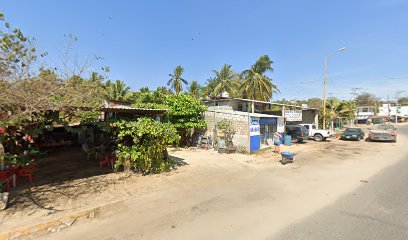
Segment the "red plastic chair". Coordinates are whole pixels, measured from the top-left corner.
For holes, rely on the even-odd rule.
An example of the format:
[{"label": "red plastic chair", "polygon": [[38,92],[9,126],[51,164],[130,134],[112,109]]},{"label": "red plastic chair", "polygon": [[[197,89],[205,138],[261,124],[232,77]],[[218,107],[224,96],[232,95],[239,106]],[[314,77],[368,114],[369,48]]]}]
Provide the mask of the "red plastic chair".
[{"label": "red plastic chair", "polygon": [[103,155],[99,157],[100,164],[100,168],[102,171],[102,167],[105,165],[107,165],[109,168],[111,164],[110,161],[109,156],[107,155]]},{"label": "red plastic chair", "polygon": [[25,166],[20,169],[18,173],[18,177],[20,178],[21,177],[27,177],[31,185],[33,181],[32,178],[33,171],[34,173],[36,169],[35,165],[28,165],[30,166]]},{"label": "red plastic chair", "polygon": [[4,182],[6,189],[6,191],[9,191],[10,187],[10,184],[12,180],[12,175],[11,171],[7,170],[3,171],[0,171],[0,179],[3,183]]}]

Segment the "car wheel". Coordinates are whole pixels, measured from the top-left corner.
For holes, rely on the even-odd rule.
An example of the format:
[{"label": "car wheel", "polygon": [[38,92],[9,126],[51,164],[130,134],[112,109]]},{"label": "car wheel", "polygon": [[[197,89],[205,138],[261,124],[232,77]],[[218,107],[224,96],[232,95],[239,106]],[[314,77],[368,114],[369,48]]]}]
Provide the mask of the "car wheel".
[{"label": "car wheel", "polygon": [[323,141],[323,136],[320,134],[315,134],[314,137],[315,141],[319,142]]},{"label": "car wheel", "polygon": [[303,139],[299,138],[297,139],[297,143],[302,143],[303,141]]}]

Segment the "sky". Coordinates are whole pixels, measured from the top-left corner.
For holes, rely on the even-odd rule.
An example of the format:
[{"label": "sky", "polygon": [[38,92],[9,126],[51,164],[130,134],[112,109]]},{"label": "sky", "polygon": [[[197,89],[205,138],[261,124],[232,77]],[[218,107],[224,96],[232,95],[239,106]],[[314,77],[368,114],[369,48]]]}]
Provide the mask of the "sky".
[{"label": "sky", "polygon": [[[328,96],[335,96],[344,99],[352,99],[352,89],[357,88],[356,92],[371,92],[386,100],[387,96],[393,99],[397,90],[406,90],[400,96],[408,96],[408,0],[345,0],[341,1],[319,0],[280,0],[197,0],[191,1],[149,0],[143,1],[97,0],[0,0],[0,10],[13,27],[19,27],[25,34],[35,38],[35,44],[39,51],[48,53],[47,57],[39,61],[47,67],[61,66],[67,43],[67,35],[71,34],[78,38],[70,54],[81,64],[90,64],[89,71],[100,70],[101,66],[110,66],[108,77],[113,80],[119,79],[124,81],[134,90],[144,87],[154,88],[168,84],[169,75],[178,64],[185,68],[184,78],[189,81],[196,80],[201,84],[214,75],[210,70],[219,69],[227,62],[238,73],[249,68],[261,55],[269,55],[273,62],[274,72],[267,73],[282,92],[274,96],[272,100],[285,99],[297,100],[323,96],[323,75],[324,57],[328,56],[328,79],[327,88]],[[348,49],[331,55],[342,46]]]}]

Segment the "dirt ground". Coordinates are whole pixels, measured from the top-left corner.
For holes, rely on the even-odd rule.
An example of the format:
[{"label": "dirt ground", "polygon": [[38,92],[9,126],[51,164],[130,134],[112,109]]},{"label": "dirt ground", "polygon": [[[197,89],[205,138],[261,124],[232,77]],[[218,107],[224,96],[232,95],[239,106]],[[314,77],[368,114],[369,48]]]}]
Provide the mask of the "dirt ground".
[{"label": "dirt ground", "polygon": [[[255,155],[228,154],[219,154],[213,151],[199,150],[173,150],[169,153],[182,165],[170,172],[158,175],[145,176],[117,174],[113,173],[34,187],[20,192],[21,200],[14,202],[10,208],[0,213],[0,232],[20,226],[36,223],[82,209],[106,205],[108,203],[121,201],[122,206],[111,216],[95,220],[95,225],[110,231],[104,224],[114,227],[126,221],[133,232],[117,234],[117,238],[109,239],[188,239],[195,238],[208,239],[222,228],[226,238],[234,237],[247,240],[251,233],[261,238],[265,232],[271,233],[271,226],[276,231],[290,222],[295,221],[332,202],[346,192],[353,190],[376,173],[399,160],[408,150],[403,147],[408,142],[406,136],[401,136],[398,143],[381,143],[342,141],[335,139],[320,143],[312,141],[302,144],[295,144],[291,146],[282,146],[282,151],[290,151],[296,153],[294,164],[283,165],[279,163],[280,156],[269,150]],[[79,224],[72,228],[73,233],[83,234],[89,226]],[[84,239],[100,239],[108,233],[100,230],[100,234],[92,235]],[[63,231],[56,235],[60,240],[65,235]],[[395,152],[393,157],[389,158],[389,152]],[[236,230],[247,229],[244,234]],[[256,234],[250,226],[256,226]],[[81,236],[73,234],[71,239]],[[202,226],[212,231],[205,231]],[[223,235],[216,235],[219,240]],[[296,211],[296,215],[288,213]]]}]

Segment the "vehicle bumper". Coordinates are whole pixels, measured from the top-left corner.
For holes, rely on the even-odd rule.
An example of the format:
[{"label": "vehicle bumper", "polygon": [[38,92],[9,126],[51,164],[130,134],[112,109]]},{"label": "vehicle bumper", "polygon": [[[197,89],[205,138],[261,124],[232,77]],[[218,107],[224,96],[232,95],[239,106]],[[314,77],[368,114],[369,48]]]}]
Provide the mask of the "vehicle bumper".
[{"label": "vehicle bumper", "polygon": [[359,138],[357,135],[356,137],[352,136],[341,136],[340,139],[345,140],[359,140]]},{"label": "vehicle bumper", "polygon": [[396,137],[392,137],[391,135],[391,137],[377,136],[370,136],[369,139],[373,141],[395,141],[396,139]]}]

